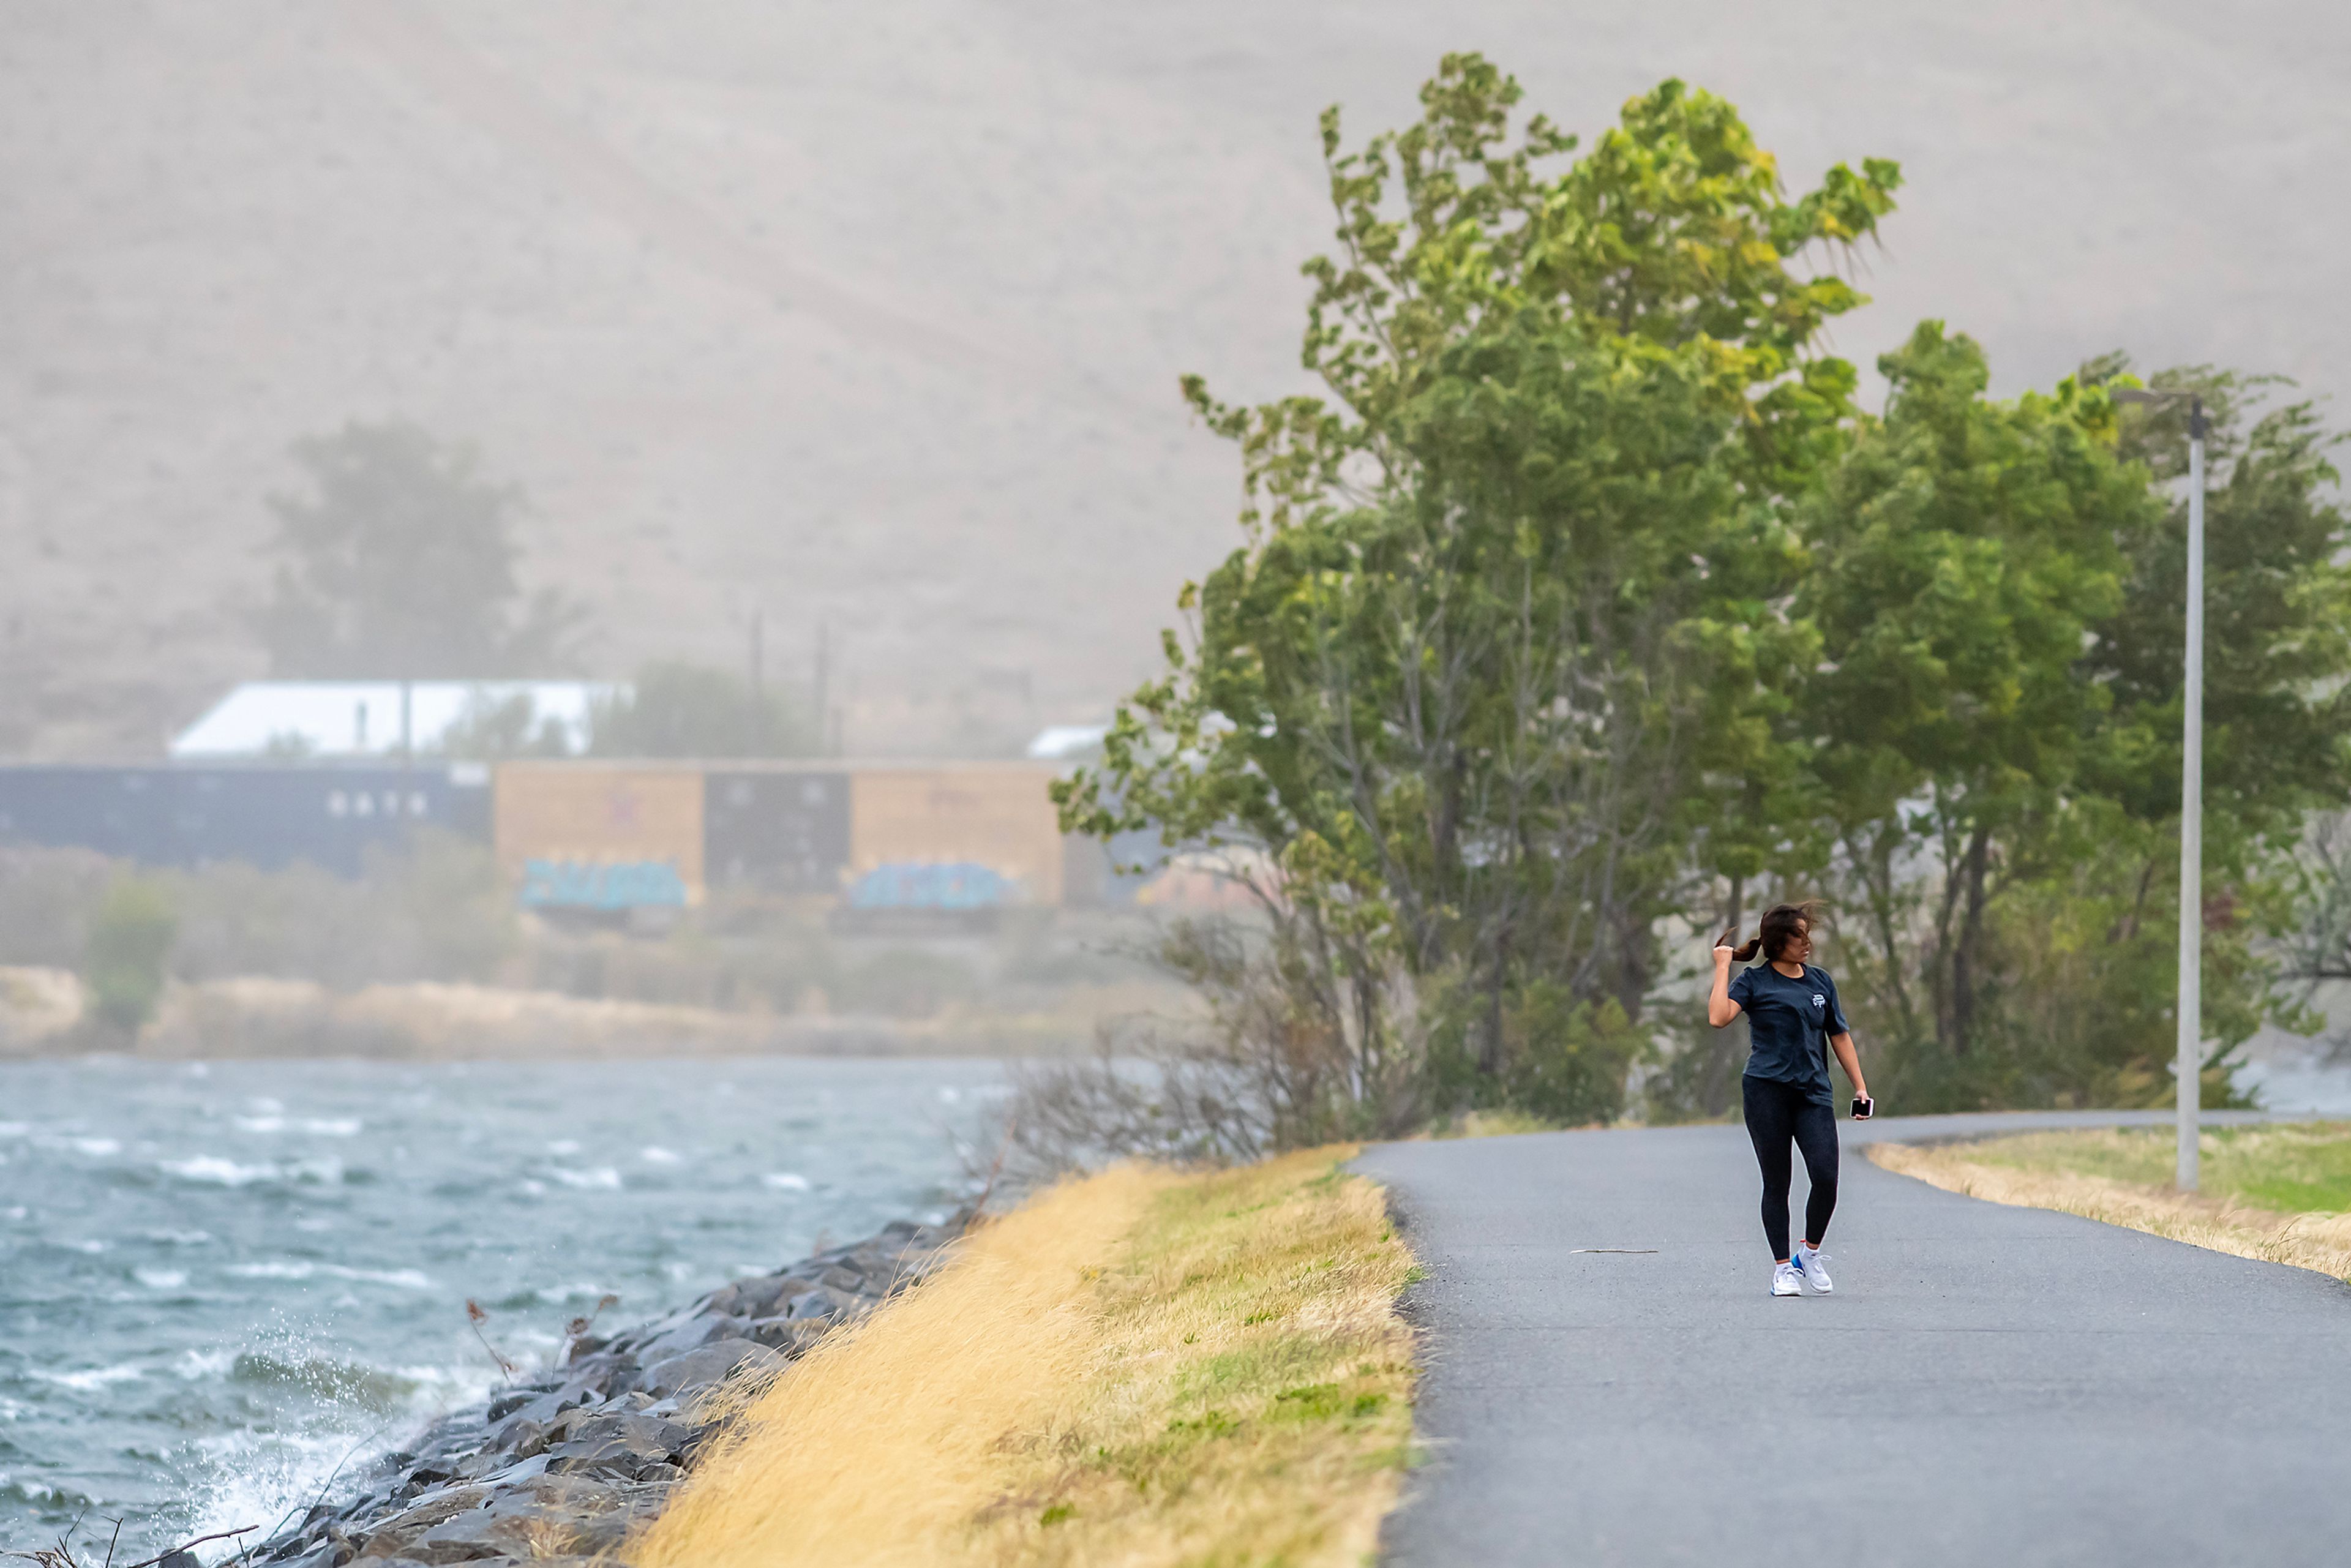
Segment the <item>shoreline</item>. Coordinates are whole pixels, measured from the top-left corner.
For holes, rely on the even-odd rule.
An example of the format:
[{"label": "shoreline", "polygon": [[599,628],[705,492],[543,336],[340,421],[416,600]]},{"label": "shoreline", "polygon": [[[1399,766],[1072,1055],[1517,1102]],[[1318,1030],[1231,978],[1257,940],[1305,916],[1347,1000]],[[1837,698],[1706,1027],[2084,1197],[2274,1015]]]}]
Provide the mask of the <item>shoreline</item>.
[{"label": "shoreline", "polygon": [[863,1058],[1062,1056],[1088,1050],[1111,1001],[1030,1011],[954,1006],[920,1019],[876,1014],[775,1014],[451,982],[382,983],[340,993],[316,982],[253,977],[172,986],[152,1019],[133,1035],[89,1019],[64,971],[0,970],[0,1004],[17,994],[27,1001],[0,1008],[0,1062],[113,1054],[154,1061],[367,1059],[423,1061],[611,1059],[651,1056]]},{"label": "shoreline", "polygon": [[379,1455],[361,1474],[355,1496],[330,1505],[333,1479],[300,1518],[263,1526],[270,1533],[250,1550],[251,1561],[292,1568],[341,1568],[357,1559],[577,1568],[609,1555],[657,1515],[695,1457],[733,1422],[742,1391],[805,1354],[836,1328],[861,1318],[939,1268],[973,1218],[967,1208],[939,1226],[903,1219],[860,1241],[819,1251],[768,1274],[738,1279],[668,1314],[609,1336],[595,1336],[583,1320],[551,1365],[512,1380],[485,1399],[431,1420],[403,1446]]}]

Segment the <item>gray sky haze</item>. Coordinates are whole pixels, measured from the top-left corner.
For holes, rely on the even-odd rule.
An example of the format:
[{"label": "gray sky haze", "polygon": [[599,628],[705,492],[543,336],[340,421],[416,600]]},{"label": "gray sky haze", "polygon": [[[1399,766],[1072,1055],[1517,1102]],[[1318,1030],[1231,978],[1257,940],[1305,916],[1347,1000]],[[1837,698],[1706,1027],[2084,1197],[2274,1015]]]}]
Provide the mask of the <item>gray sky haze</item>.
[{"label": "gray sky haze", "polygon": [[1530,105],[1587,134],[1667,74],[1729,95],[1799,187],[1834,161],[1896,157],[1907,183],[1863,281],[1876,303],[1837,325],[1835,347],[1865,364],[1931,314],[1986,342],[2001,392],[2046,384],[2089,354],[2124,347],[2147,365],[2209,360],[2342,391],[2351,329],[2335,275],[2351,236],[2341,166],[2351,131],[2351,10],[2302,0],[2211,8],[2181,3],[1653,5],[1197,3],[1175,7],[923,1],[860,7],[741,0],[15,0],[0,35],[0,313],[9,350],[0,356],[0,752],[18,757],[145,753],[262,659],[237,611],[266,591],[267,493],[293,484],[287,444],[355,418],[404,417],[478,444],[490,469],[529,491],[524,579],[568,591],[594,612],[590,674],[622,674],[647,655],[735,662],[759,612],[777,678],[804,673],[820,620],[832,627],[853,749],[988,750],[1042,723],[1094,716],[1152,666],[1176,587],[1233,546],[1237,465],[1178,402],[1175,378],[1198,370],[1228,399],[1294,391],[1305,259],[1327,239],[1314,119],[1339,100],[1354,139],[1412,117],[1415,89],[1447,49],[1479,48],[1522,78]]}]

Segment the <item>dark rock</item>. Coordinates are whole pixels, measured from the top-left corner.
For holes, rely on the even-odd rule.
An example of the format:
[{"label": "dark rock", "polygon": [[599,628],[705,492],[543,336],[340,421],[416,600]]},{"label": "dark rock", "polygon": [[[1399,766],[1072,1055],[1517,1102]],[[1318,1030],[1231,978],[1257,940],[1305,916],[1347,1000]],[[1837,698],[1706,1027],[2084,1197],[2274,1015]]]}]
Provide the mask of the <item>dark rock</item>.
[{"label": "dark rock", "polygon": [[291,1559],[279,1559],[290,1568],[342,1568],[356,1557],[356,1548],[350,1542],[330,1541],[319,1543]]},{"label": "dark rock", "polygon": [[475,1479],[486,1488],[496,1490],[510,1488],[521,1482],[546,1474],[548,1463],[547,1457],[542,1452],[517,1459],[499,1469],[487,1471]]},{"label": "dark rock", "polygon": [[278,1568],[585,1568],[609,1563],[633,1531],[655,1517],[674,1484],[724,1426],[703,1415],[710,1391],[743,1368],[763,1373],[802,1353],[838,1322],[860,1314],[936,1267],[967,1217],[943,1228],[898,1221],[863,1242],[829,1249],[772,1273],[731,1282],[686,1309],[601,1340],[584,1336],[566,1346],[562,1370],[502,1389],[482,1405],[434,1421],[411,1447],[380,1457],[348,1501],[312,1507],[291,1531],[253,1547],[253,1558]]},{"label": "dark rock", "polygon": [[714,1385],[747,1363],[757,1368],[782,1360],[772,1351],[749,1340],[721,1341],[652,1364],[638,1376],[638,1389],[659,1398]]},{"label": "dark rock", "polygon": [[795,1357],[803,1353],[821,1338],[830,1326],[828,1320],[795,1320],[786,1317],[771,1317],[756,1321],[749,1324],[747,1337],[755,1343]]},{"label": "dark rock", "polygon": [[549,1449],[547,1473],[637,1479],[651,1467],[668,1463],[682,1451],[693,1434],[693,1428],[658,1417],[633,1414],[612,1414],[594,1416],[574,1424],[560,1445]]},{"label": "dark rock", "polygon": [[202,1568],[193,1552],[186,1550],[177,1550],[163,1556],[156,1568]]},{"label": "dark rock", "polygon": [[820,1285],[794,1300],[789,1316],[795,1321],[817,1319],[839,1319],[854,1304],[854,1299],[828,1286]]},{"label": "dark rock", "polygon": [[769,1275],[738,1281],[713,1293],[705,1301],[703,1310],[712,1314],[749,1319],[772,1315],[774,1303],[787,1282],[782,1276]]},{"label": "dark rock", "polygon": [[638,1349],[635,1353],[640,1363],[648,1367],[659,1362],[700,1347],[717,1338],[726,1337],[727,1319],[721,1317],[697,1317],[667,1330]]},{"label": "dark rock", "polygon": [[480,1508],[460,1514],[427,1531],[407,1549],[413,1557],[431,1564],[446,1564],[495,1557],[535,1558],[550,1552],[570,1551],[580,1533],[559,1515]]},{"label": "dark rock", "polygon": [[495,1396],[489,1403],[486,1412],[486,1420],[494,1426],[535,1399],[543,1390],[530,1388],[511,1390]]}]

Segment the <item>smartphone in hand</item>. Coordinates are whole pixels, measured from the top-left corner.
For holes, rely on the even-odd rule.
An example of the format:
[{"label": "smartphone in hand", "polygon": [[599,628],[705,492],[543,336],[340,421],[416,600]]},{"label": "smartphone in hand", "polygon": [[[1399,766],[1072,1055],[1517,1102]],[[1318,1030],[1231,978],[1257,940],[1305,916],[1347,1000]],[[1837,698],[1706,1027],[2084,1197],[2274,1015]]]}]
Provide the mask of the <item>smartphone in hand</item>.
[{"label": "smartphone in hand", "polygon": [[1874,1113],[1874,1099],[1870,1097],[1857,1096],[1853,1099],[1851,1113],[1854,1120],[1862,1121],[1870,1119]]}]

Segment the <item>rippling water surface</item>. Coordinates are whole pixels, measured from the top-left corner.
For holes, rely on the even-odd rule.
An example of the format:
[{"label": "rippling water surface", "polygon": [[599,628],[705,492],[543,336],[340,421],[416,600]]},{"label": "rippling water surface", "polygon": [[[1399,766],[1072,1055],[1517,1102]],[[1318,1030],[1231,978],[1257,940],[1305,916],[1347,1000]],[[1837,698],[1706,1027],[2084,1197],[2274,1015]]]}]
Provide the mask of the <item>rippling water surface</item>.
[{"label": "rippling water surface", "polygon": [[766,1270],[809,1252],[822,1235],[847,1240],[900,1217],[943,1215],[965,1187],[947,1133],[968,1125],[1002,1087],[999,1069],[978,1062],[746,1061],[570,1064],[173,1063],[99,1060],[0,1064],[0,1551],[48,1542],[86,1508],[83,1539],[124,1517],[121,1563],[208,1530],[262,1524],[310,1500],[353,1449],[389,1446],[437,1409],[480,1395],[499,1375],[465,1313],[469,1297],[488,1311],[487,1339],[513,1361],[540,1362],[557,1347],[564,1322],[615,1293],[610,1322],[648,1317],[737,1275]]}]

